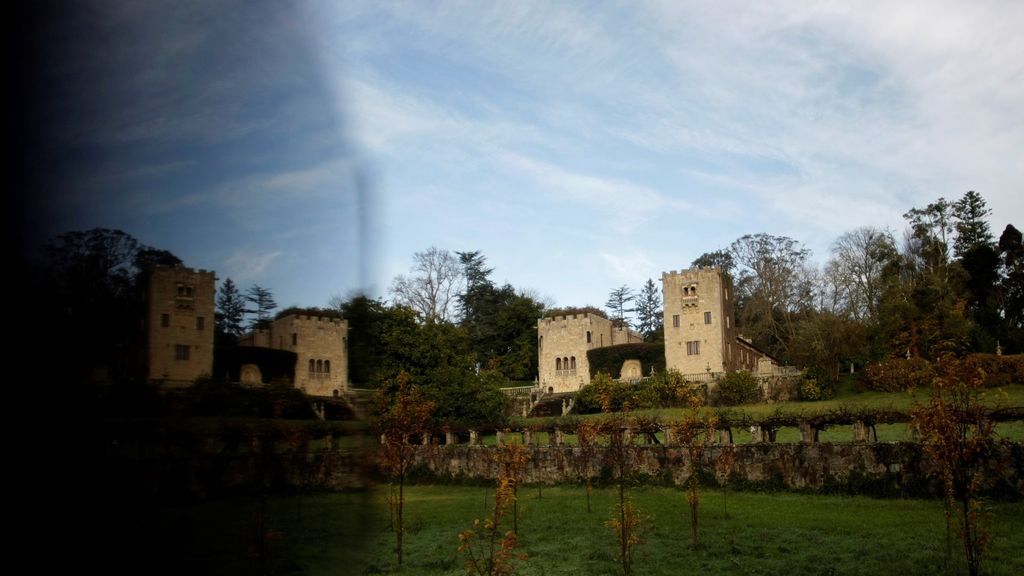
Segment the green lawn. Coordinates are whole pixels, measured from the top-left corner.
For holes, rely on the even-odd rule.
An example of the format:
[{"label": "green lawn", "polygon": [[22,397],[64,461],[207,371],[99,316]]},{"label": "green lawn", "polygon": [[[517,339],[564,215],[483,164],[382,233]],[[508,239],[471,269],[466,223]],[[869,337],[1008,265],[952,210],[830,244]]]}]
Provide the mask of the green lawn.
[{"label": "green lawn", "polygon": [[[651,519],[636,561],[636,574],[899,574],[903,576],[965,572],[956,547],[954,571],[944,570],[944,526],[941,506],[937,501],[897,500],[791,494],[730,493],[725,500],[721,491],[703,492],[701,521],[703,546],[692,550],[687,543],[688,519],[684,493],[668,488],[638,488],[630,491],[639,509]],[[266,574],[376,574],[453,575],[465,573],[457,549],[456,533],[470,527],[474,518],[484,517],[493,490],[482,487],[416,486],[408,489],[406,566],[396,567],[382,488],[370,495],[347,493],[269,499],[267,503]],[[586,513],[583,489],[572,487],[548,487],[539,500],[535,486],[520,489],[520,548],[530,556],[518,573],[525,575],[619,574],[612,532],[601,524],[613,514],[614,492],[610,489],[594,490],[593,513]],[[148,540],[154,562],[166,561],[184,573],[260,573],[256,533],[258,500],[215,503],[163,512]],[[1024,574],[1024,502],[993,504],[992,545],[984,567],[988,575]]]}]

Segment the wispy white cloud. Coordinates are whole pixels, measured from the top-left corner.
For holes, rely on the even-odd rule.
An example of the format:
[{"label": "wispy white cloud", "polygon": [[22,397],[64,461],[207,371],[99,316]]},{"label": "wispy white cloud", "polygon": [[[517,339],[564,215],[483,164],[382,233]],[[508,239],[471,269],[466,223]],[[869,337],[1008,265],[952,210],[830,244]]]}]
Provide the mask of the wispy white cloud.
[{"label": "wispy white cloud", "polygon": [[223,273],[218,275],[232,278],[236,283],[245,284],[264,281],[264,275],[270,270],[272,265],[283,256],[284,252],[279,250],[267,252],[251,250],[246,248],[241,248],[225,259],[223,263]]},{"label": "wispy white cloud", "polygon": [[[357,139],[377,157],[398,205],[424,206],[407,199],[418,192],[444,190],[445,212],[452,215],[468,212],[481,195],[480,173],[504,193],[500,202],[510,222],[520,214],[524,231],[554,224],[536,219],[531,205],[589,214],[587,222],[559,221],[558,248],[568,259],[597,250],[611,278],[627,273],[629,259],[644,254],[651,269],[679,267],[680,261],[661,262],[672,251],[642,242],[671,242],[667,221],[687,222],[686,251],[698,254],[721,244],[725,226],[735,234],[762,231],[788,234],[811,243],[820,258],[838,233],[867,223],[900,227],[902,212],[940,196],[958,196],[968,189],[980,190],[994,209],[997,227],[1024,211],[1024,198],[1017,193],[1024,172],[1024,34],[1024,3],[929,1],[891,3],[781,2],[651,2],[581,7],[540,2],[493,5],[473,3],[410,4],[372,2],[339,8],[340,18],[318,18],[318,28],[325,37],[346,39],[333,50],[349,59],[336,77],[339,97],[358,128]],[[624,235],[645,231],[635,255],[595,246],[588,228]],[[414,237],[396,229],[392,245],[406,253],[422,248],[423,235],[444,237],[450,229],[421,222]],[[715,246],[691,246],[705,238]]]}]

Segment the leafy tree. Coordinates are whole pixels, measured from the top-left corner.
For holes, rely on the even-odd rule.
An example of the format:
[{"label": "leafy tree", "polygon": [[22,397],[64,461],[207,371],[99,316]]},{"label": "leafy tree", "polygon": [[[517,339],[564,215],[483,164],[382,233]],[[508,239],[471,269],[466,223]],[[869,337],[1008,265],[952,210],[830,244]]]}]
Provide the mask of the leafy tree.
[{"label": "leafy tree", "polygon": [[663,339],[663,312],[660,292],[654,283],[652,279],[648,279],[642,288],[636,300],[637,328],[647,342],[652,342],[658,340],[659,334]]},{"label": "leafy tree", "polygon": [[723,272],[732,276],[736,266],[733,255],[729,250],[719,250],[711,252],[704,253],[691,263],[691,267],[716,268]]},{"label": "leafy tree", "polygon": [[614,517],[606,521],[605,525],[614,532],[621,564],[625,576],[631,576],[633,572],[633,561],[636,549],[642,542],[643,518],[626,491],[627,485],[633,477],[637,459],[637,450],[632,438],[631,429],[635,419],[617,413],[609,416],[602,423],[602,430],[608,439],[605,448],[605,461],[612,471],[616,485],[617,501]]},{"label": "leafy tree", "polygon": [[446,250],[431,247],[424,252],[416,252],[413,256],[413,264],[409,275],[399,275],[394,278],[390,291],[397,303],[404,305],[416,311],[425,322],[448,322],[452,319],[464,278],[463,272],[456,257]]},{"label": "leafy tree", "polygon": [[578,478],[585,483],[586,494],[587,512],[591,513],[592,477],[590,466],[597,449],[597,441],[600,430],[600,424],[593,420],[580,420],[577,424],[575,432],[578,446],[574,451],[573,466]]},{"label": "leafy tree", "polygon": [[[384,334],[387,329],[394,326],[402,312],[389,308],[382,300],[371,298],[363,294],[355,294],[346,299],[337,296],[331,300],[331,307],[337,310],[348,324],[348,362],[349,378],[354,385],[362,387],[375,387],[398,372],[385,369],[390,367]],[[415,318],[410,313],[408,330],[415,331]]]},{"label": "leafy tree", "polygon": [[876,317],[882,290],[884,268],[896,258],[897,250],[891,233],[866,226],[843,234],[833,243],[832,254],[827,269],[827,274],[835,278],[837,305],[832,311],[843,314],[856,319],[870,321]]},{"label": "leafy tree", "polygon": [[39,286],[33,295],[45,305],[52,324],[62,326],[65,338],[77,344],[67,350],[65,361],[59,369],[69,370],[68,379],[82,380],[93,368],[106,368],[114,379],[132,375],[136,369],[132,361],[141,345],[138,319],[142,312],[146,272],[158,264],[178,265],[182,261],[169,252],[145,246],[124,231],[101,228],[67,232],[57,236],[43,245],[48,264],[39,276]]},{"label": "leafy tree", "polygon": [[147,272],[156,267],[179,267],[183,265],[182,260],[169,251],[161,249],[144,246],[140,246],[133,258],[133,265],[139,273]]},{"label": "leafy tree", "polygon": [[254,315],[251,325],[252,328],[262,327],[271,319],[270,313],[277,307],[277,305],[270,290],[254,284],[247,292],[244,299],[254,307],[247,310],[247,312]]},{"label": "leafy tree", "polygon": [[242,336],[244,316],[246,312],[246,302],[231,278],[226,278],[219,288],[216,303],[217,308],[216,317],[216,328],[218,333],[236,339]]},{"label": "leafy tree", "polygon": [[903,215],[911,227],[911,235],[908,239],[913,247],[907,252],[920,261],[922,267],[933,273],[945,274],[945,269],[949,261],[949,241],[955,228],[953,220],[953,204],[940,197],[939,199],[923,208],[913,208]]},{"label": "leafy tree", "polygon": [[391,479],[399,485],[394,503],[396,546],[396,554],[399,566],[403,563],[404,523],[404,486],[413,462],[415,447],[409,443],[411,438],[417,438],[427,431],[435,405],[423,396],[406,373],[400,373],[395,380],[380,389],[378,397],[378,425],[382,440],[381,452],[383,457],[382,461],[386,471]]},{"label": "leafy tree", "polygon": [[699,479],[704,461],[705,449],[712,441],[717,424],[717,418],[714,413],[705,403],[701,393],[694,387],[679,388],[682,396],[681,400],[687,408],[682,419],[670,426],[678,440],[686,449],[691,468],[691,474],[687,481],[689,490],[687,501],[690,511],[691,546],[695,547],[699,545],[699,523],[698,519],[699,499]]},{"label": "leafy tree", "polygon": [[728,373],[719,383],[717,391],[718,404],[726,406],[734,406],[756,402],[760,395],[760,388],[756,378],[750,372],[741,370]]},{"label": "leafy tree", "polygon": [[466,330],[479,367],[496,369],[512,380],[531,380],[536,376],[537,362],[536,321],[542,316],[543,304],[529,296],[518,292],[510,285],[497,286],[488,278],[493,269],[485,266],[485,258],[479,251],[458,253],[466,282],[466,291],[458,296],[461,317],[460,326]]},{"label": "leafy tree", "polygon": [[999,238],[998,247],[1002,262],[1001,263],[1002,276],[1000,288],[1001,307],[1004,319],[1003,327],[1001,334],[1005,341],[1004,345],[1009,353],[1019,353],[1024,351],[1024,243],[1021,232],[1012,225],[1007,225]]},{"label": "leafy tree", "polygon": [[819,311],[808,315],[800,321],[796,336],[791,344],[792,356],[797,364],[808,368],[825,390],[831,390],[838,383],[842,363],[851,359],[862,360],[866,354],[867,338],[865,326],[862,322],[826,311]]},{"label": "leafy tree", "polygon": [[517,554],[513,551],[518,545],[518,537],[515,531],[502,531],[503,526],[502,522],[509,511],[510,507],[514,508],[517,498],[515,492],[515,479],[500,475],[495,493],[492,515],[484,520],[474,520],[472,529],[461,532],[458,536],[460,544],[457,552],[467,555],[466,570],[479,576],[509,576],[515,573],[514,560],[526,560],[526,554]]},{"label": "leafy tree", "polygon": [[811,253],[797,241],[787,237],[778,237],[762,233],[743,236],[731,244],[729,250],[738,268],[738,276],[736,280],[738,324],[754,341],[778,358],[789,359],[789,345],[793,338],[800,315],[813,307],[814,287],[808,274],[807,261]]},{"label": "leafy tree", "polygon": [[957,534],[963,544],[969,572],[972,576],[979,574],[981,561],[990,539],[984,507],[980,502],[981,493],[992,484],[994,479],[990,459],[995,443],[993,424],[987,413],[982,400],[984,373],[972,364],[948,354],[938,363],[940,374],[935,380],[926,405],[918,407],[914,413],[913,423],[922,435],[922,445],[933,462],[937,464],[944,489],[944,507],[946,515],[947,553],[951,547],[951,524],[955,525]]},{"label": "leafy tree", "polygon": [[636,296],[632,293],[632,289],[624,285],[615,289],[610,293],[609,298],[605,305],[612,312],[612,319],[615,324],[619,326],[627,326],[626,314],[634,312],[636,308],[628,308],[629,304],[635,300]]}]

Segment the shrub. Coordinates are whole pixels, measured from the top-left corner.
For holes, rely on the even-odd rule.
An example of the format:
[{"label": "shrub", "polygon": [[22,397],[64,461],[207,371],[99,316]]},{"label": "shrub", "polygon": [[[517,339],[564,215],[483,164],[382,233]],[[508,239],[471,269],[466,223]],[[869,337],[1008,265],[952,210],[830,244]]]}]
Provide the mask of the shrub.
[{"label": "shrub", "polygon": [[799,399],[803,401],[813,401],[822,399],[822,391],[817,379],[813,378],[806,378],[801,380],[798,392]]},{"label": "shrub", "polygon": [[902,391],[919,387],[929,386],[935,376],[935,372],[929,361],[916,357],[907,359],[903,358],[895,358],[869,365],[866,370],[867,376],[867,387],[872,390],[889,392]]},{"label": "shrub", "polygon": [[755,376],[747,371],[736,371],[728,373],[719,383],[715,397],[716,405],[731,406],[756,402],[760,396],[760,387]]},{"label": "shrub", "polygon": [[969,354],[964,360],[965,364],[972,370],[979,369],[983,372],[983,387],[999,387],[1017,383],[1024,383],[1024,355],[1008,355],[982,354]]}]

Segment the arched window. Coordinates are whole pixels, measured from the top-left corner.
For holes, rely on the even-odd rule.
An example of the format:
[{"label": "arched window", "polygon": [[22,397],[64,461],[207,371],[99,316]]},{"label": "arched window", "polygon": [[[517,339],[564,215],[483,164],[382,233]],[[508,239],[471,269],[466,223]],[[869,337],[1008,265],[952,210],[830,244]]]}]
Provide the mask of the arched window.
[{"label": "arched window", "polygon": [[317,360],[316,363],[316,372],[318,373],[322,373],[323,371],[323,364],[322,360]]},{"label": "arched window", "polygon": [[315,362],[312,358],[309,361],[309,372],[313,373],[314,371],[315,373]]},{"label": "arched window", "polygon": [[561,358],[556,358],[556,370],[560,370],[562,369],[562,365]]},{"label": "arched window", "polygon": [[330,373],[330,360],[324,360],[324,372],[328,374]]},{"label": "arched window", "polygon": [[563,357],[563,368],[567,370],[569,369],[569,358],[567,357]]},{"label": "arched window", "polygon": [[571,363],[570,361],[571,367],[571,369],[576,369],[576,359],[575,357],[571,357]]}]

